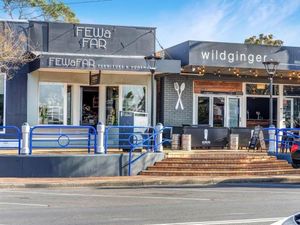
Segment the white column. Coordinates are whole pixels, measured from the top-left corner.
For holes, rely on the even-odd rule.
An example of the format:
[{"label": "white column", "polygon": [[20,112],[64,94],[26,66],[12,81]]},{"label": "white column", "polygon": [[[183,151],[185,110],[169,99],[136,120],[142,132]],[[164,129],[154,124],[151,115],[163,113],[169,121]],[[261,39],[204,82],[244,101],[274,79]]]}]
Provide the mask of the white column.
[{"label": "white column", "polygon": [[28,74],[27,85],[27,120],[29,124],[33,125],[37,125],[39,122],[39,78],[39,74],[37,73],[30,73]]},{"label": "white column", "polygon": [[283,85],[281,85],[283,84],[279,85],[279,97],[277,99],[277,127],[279,128],[283,128],[285,127],[283,111]]},{"label": "white column", "polygon": [[81,100],[80,85],[78,84],[74,84],[72,88],[73,93],[72,94],[72,124],[75,125],[79,125],[80,123],[80,119],[81,111],[80,113],[81,107]]},{"label": "white column", "polygon": [[156,143],[157,151],[159,152],[163,152],[163,143],[162,145],[163,139],[163,125],[160,123],[158,123],[155,128],[156,134]]},{"label": "white column", "polygon": [[97,139],[97,143],[96,154],[104,154],[105,152],[105,145],[104,147],[105,141],[104,137],[105,129],[105,125],[101,123],[100,122],[97,126],[97,134],[98,132]]},{"label": "white column", "polygon": [[102,121],[105,125],[106,121],[106,86],[104,85],[100,85],[99,88],[99,111],[98,115],[99,117],[99,121]]},{"label": "white column", "polygon": [[19,152],[23,155],[28,155],[30,154],[29,149],[29,139],[30,127],[28,123],[27,122],[22,125],[22,145],[21,152]]}]

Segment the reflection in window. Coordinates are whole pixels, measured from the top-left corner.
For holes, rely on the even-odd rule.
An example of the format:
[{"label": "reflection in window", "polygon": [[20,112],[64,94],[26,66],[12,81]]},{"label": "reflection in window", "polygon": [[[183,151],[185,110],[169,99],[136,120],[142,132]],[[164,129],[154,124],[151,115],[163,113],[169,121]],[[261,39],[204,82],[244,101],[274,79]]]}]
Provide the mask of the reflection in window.
[{"label": "reflection in window", "polygon": [[4,90],[5,78],[5,74],[0,74],[0,126],[3,126],[4,124]]},{"label": "reflection in window", "polygon": [[[246,94],[253,95],[268,95],[270,94],[269,89],[269,85],[264,83],[258,83],[256,84],[246,84]],[[279,95],[279,85],[273,85],[273,95]]]},{"label": "reflection in window", "polygon": [[64,114],[64,85],[62,84],[50,83],[43,83],[45,82],[39,84],[39,122],[42,124],[63,124]]},{"label": "reflection in window", "polygon": [[145,112],[146,106],[145,100],[146,96],[146,88],[142,86],[130,85],[125,85],[127,86],[123,86],[122,93],[123,100],[123,105],[122,110],[124,111],[141,112]]},{"label": "reflection in window", "polygon": [[106,125],[117,125],[118,123],[119,102],[119,88],[117,87],[107,87],[106,90]]},{"label": "reflection in window", "polygon": [[284,85],[283,90],[283,94],[286,96],[299,96],[300,94],[300,86]]},{"label": "reflection in window", "polygon": [[72,124],[72,86],[68,85],[67,88],[67,124],[70,125]]}]

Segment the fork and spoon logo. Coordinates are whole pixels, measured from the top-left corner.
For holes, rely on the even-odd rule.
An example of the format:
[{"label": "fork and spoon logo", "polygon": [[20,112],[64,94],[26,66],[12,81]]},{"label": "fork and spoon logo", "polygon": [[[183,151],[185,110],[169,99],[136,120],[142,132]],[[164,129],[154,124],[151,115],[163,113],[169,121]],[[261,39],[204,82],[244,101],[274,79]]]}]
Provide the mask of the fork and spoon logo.
[{"label": "fork and spoon logo", "polygon": [[178,99],[176,104],[175,109],[178,110],[180,104],[181,111],[182,110],[184,110],[184,107],[182,101],[181,96],[185,88],[185,83],[182,83],[180,86],[180,88],[178,82],[175,82],[174,84],[174,88],[176,91],[178,95]]}]

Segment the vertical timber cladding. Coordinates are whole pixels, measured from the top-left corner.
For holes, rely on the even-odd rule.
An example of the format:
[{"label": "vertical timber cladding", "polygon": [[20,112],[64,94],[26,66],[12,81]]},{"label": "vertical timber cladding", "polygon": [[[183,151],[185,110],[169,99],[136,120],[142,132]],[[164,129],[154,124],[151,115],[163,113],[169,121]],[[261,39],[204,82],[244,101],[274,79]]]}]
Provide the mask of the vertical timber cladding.
[{"label": "vertical timber cladding", "polygon": [[193,124],[193,79],[186,76],[173,75],[169,75],[164,77],[164,86],[163,90],[164,94],[163,115],[163,121],[164,125],[171,126],[180,126],[180,127],[184,124]]}]

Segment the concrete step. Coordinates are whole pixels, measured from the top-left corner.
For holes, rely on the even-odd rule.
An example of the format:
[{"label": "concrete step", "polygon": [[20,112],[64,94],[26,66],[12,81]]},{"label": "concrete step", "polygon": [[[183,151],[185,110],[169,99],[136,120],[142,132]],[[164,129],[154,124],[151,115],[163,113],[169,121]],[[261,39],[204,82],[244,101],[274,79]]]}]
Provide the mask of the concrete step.
[{"label": "concrete step", "polygon": [[284,169],[280,170],[275,170],[255,171],[201,171],[197,172],[193,171],[143,171],[140,173],[141,175],[162,176],[214,176],[212,177],[219,176],[265,176],[286,175],[295,174],[299,175],[300,174],[300,170],[294,169]]}]

